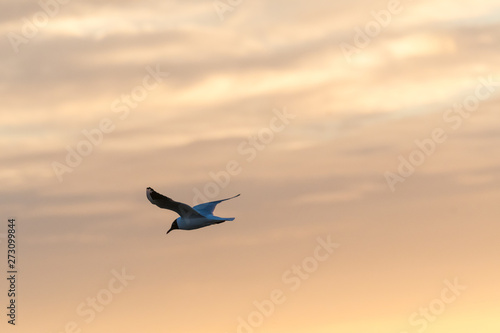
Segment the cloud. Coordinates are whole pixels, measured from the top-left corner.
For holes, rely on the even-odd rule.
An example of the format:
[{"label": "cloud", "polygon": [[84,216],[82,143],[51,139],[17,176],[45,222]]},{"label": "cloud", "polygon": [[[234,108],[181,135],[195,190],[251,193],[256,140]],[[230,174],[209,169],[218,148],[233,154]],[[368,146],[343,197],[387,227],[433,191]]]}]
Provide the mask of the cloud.
[{"label": "cloud", "polygon": [[[319,234],[333,234],[346,250],[332,266],[327,266],[288,306],[282,318],[308,318],[312,303],[323,309],[348,303],[342,318],[368,317],[375,307],[386,309],[383,317],[404,319],[396,308],[418,308],[418,295],[422,295],[421,281],[441,281],[450,271],[458,272],[489,293],[495,288],[495,279],[483,284],[498,251],[495,220],[500,160],[494,153],[498,146],[498,99],[494,95],[466,120],[458,131],[448,131],[449,138],[394,194],[386,187],[384,173],[398,168],[398,156],[415,150],[415,140],[426,138],[437,127],[445,127],[443,113],[474,90],[478,77],[500,73],[498,7],[494,0],[476,5],[475,1],[404,2],[405,10],[359,54],[359,62],[347,63],[338,43],[352,41],[354,29],[373,19],[371,12],[386,8],[387,1],[358,0],[351,2],[320,0],[314,2],[244,1],[221,22],[210,1],[195,0],[162,2],[153,0],[71,1],[16,54],[5,36],[39,11],[37,2],[7,0],[0,3],[0,57],[4,60],[0,69],[0,150],[1,210],[19,218],[21,239],[25,239],[26,301],[26,317],[38,313],[44,320],[25,319],[36,330],[60,330],[61,323],[46,311],[69,301],[62,292],[38,306],[38,290],[78,290],[89,283],[85,276],[99,278],[107,266],[125,263],[149,284],[138,284],[130,296],[124,294],[90,329],[98,332],[105,325],[115,327],[114,312],[133,318],[145,295],[155,295],[155,308],[170,314],[168,324],[185,331],[185,319],[177,301],[195,304],[192,285],[203,291],[203,306],[195,305],[192,312],[218,319],[202,331],[219,332],[240,315],[240,308],[251,305],[260,288],[241,294],[257,278],[266,277],[265,286],[279,280],[283,268],[309,254],[308,242]],[[163,235],[176,214],[151,206],[144,194],[148,185],[180,201],[192,202],[195,189],[203,189],[232,159],[240,162],[243,170],[218,192],[217,199],[242,192],[242,196],[219,208],[224,215],[238,217],[235,222],[191,232]],[[50,166],[53,161],[64,163],[68,148],[85,139],[82,130],[95,128],[103,118],[111,118],[117,126],[60,184]],[[285,107],[298,117],[250,162],[236,150],[239,144],[268,125],[274,109]],[[171,74],[122,120],[110,104],[142,83],[147,66],[158,66]],[[57,264],[58,281],[42,263],[45,257]],[[143,313],[147,321],[164,325],[163,314]],[[329,327],[331,313],[315,312],[316,319]],[[211,299],[222,298],[219,311],[206,311]],[[367,320],[366,327],[389,332],[386,325]],[[376,271],[378,276],[368,284],[362,279]],[[336,296],[334,304],[324,296],[327,289]],[[406,295],[387,301],[387,294]],[[73,307],[90,295],[81,295]],[[231,313],[230,319],[220,317],[220,313]],[[304,327],[311,327],[309,319],[304,319]],[[476,304],[485,304],[479,295]],[[354,330],[346,324],[344,331]]]}]

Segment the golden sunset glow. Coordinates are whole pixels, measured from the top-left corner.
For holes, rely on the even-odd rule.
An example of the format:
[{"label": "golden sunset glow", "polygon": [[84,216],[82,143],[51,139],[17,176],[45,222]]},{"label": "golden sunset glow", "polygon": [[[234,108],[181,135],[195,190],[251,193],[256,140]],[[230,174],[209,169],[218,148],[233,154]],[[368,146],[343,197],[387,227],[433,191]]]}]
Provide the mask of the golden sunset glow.
[{"label": "golden sunset glow", "polygon": [[[6,258],[1,263],[0,301],[2,312],[1,332],[44,333],[176,332],[231,333],[499,333],[500,177],[500,5],[498,1],[324,1],[210,1],[51,0],[31,1],[4,0],[0,6],[1,58],[0,100],[1,198],[0,257],[7,258],[7,219],[16,218],[16,324],[9,323],[10,285]],[[145,196],[147,186],[188,205],[242,195],[217,206],[216,213],[236,220],[192,231],[177,230],[165,235],[178,214],[152,205]]]}]

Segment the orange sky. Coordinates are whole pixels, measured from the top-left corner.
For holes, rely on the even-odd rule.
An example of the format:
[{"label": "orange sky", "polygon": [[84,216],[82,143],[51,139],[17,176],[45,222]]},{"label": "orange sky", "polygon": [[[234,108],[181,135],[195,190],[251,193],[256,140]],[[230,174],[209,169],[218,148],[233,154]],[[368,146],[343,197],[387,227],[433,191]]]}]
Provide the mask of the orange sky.
[{"label": "orange sky", "polygon": [[[364,1],[191,1],[44,1],[4,1],[0,5],[1,59],[0,170],[1,252],[6,253],[7,218],[18,219],[18,317],[15,329],[2,313],[2,332],[115,332],[404,333],[498,333],[500,301],[498,257],[500,158],[495,152],[499,145],[500,65],[498,58],[500,10],[499,1]],[[242,194],[239,198],[221,204],[215,211],[222,216],[236,216],[236,221],[194,231],[177,231],[164,235],[177,215],[149,204],[145,194],[147,186],[188,204]],[[0,302],[5,310],[7,281],[2,277]],[[6,261],[1,260],[0,269],[6,272]]]}]

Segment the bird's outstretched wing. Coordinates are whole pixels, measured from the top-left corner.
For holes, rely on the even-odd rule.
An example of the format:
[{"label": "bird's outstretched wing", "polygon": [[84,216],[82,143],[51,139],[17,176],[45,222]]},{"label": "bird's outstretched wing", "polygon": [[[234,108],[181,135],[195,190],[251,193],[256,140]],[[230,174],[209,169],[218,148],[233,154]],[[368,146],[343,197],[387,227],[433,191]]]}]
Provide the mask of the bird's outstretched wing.
[{"label": "bird's outstretched wing", "polygon": [[147,187],[147,197],[151,203],[161,208],[171,210],[177,213],[182,217],[187,219],[191,218],[204,217],[198,213],[198,212],[188,205],[183,203],[177,202],[157,192],[150,187]]},{"label": "bird's outstretched wing", "polygon": [[213,214],[213,212],[216,206],[220,203],[224,201],[232,199],[237,197],[241,195],[239,194],[230,198],[214,201],[201,204],[194,206],[193,209],[203,215],[208,215]]}]

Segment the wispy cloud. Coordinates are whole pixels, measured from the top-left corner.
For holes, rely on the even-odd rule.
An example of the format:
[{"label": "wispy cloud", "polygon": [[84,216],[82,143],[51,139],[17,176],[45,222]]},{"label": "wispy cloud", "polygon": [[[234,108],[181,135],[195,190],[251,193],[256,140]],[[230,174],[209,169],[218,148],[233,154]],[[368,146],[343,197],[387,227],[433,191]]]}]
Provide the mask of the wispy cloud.
[{"label": "wispy cloud", "polygon": [[[444,276],[460,276],[469,281],[467,295],[438,319],[440,327],[456,327],[462,313],[490,313],[498,279],[491,269],[498,249],[497,203],[500,159],[495,153],[499,143],[497,93],[486,99],[434,153],[393,195],[384,183],[383,173],[395,168],[398,155],[407,156],[415,149],[415,140],[429,137],[434,128],[443,127],[443,112],[473,94],[480,76],[500,79],[500,18],[498,1],[403,1],[403,10],[347,62],[338,44],[355,42],[356,31],[374,19],[373,13],[387,8],[388,1],[357,0],[350,2],[319,0],[313,2],[267,1],[244,1],[221,21],[211,1],[108,0],[68,1],[44,24],[33,20],[43,8],[36,2],[7,0],[0,3],[0,87],[1,211],[18,216],[23,254],[26,330],[61,331],[67,317],[42,310],[59,308],[88,283],[88,276],[106,276],[110,269],[125,264],[136,272],[138,282],[108,311],[87,329],[93,333],[112,326],[125,332],[144,329],[144,323],[122,318],[146,318],[148,330],[198,331],[215,332],[234,330],[234,321],[260,293],[267,293],[273,282],[267,277],[279,275],[309,249],[306,245],[319,234],[333,234],[343,246],[343,255],[318,270],[310,282],[260,330],[276,332],[315,327],[317,331],[395,331],[403,326],[397,324],[430,298],[420,299],[423,290],[432,298]],[[229,161],[239,158],[237,146],[269,125],[271,110],[285,106],[298,117],[220,191],[220,197],[243,193],[239,201],[217,208],[238,217],[233,223],[165,238],[165,229],[177,215],[151,206],[143,194],[147,186],[158,188],[175,199],[188,202],[196,190],[212,181],[211,173],[225,169]],[[61,184],[54,175],[50,163],[64,159],[68,147],[74,147],[85,138],[82,131],[95,128],[104,117],[115,120],[117,126]],[[157,66],[171,74],[122,120],[111,105],[142,83],[146,66]],[[37,23],[36,32],[14,52],[8,33],[23,34],[23,27]],[[66,316],[74,315],[74,306],[88,295],[77,295]],[[189,306],[189,314],[206,320],[191,321],[185,315],[184,306]],[[36,299],[45,289],[58,295]],[[146,302],[152,305],[147,311],[136,306]]]}]

